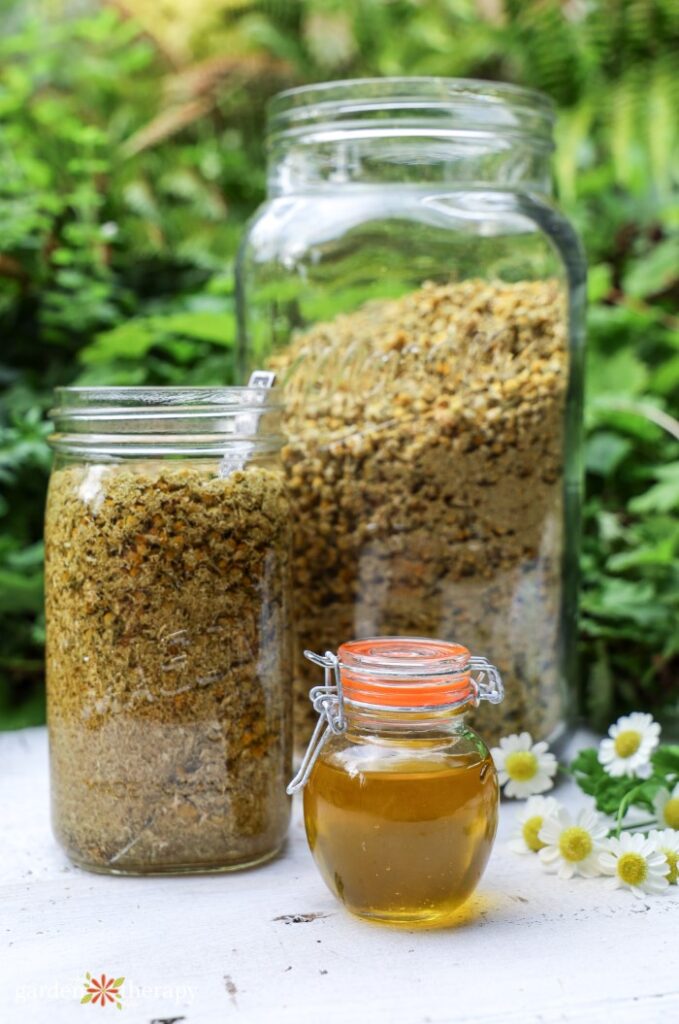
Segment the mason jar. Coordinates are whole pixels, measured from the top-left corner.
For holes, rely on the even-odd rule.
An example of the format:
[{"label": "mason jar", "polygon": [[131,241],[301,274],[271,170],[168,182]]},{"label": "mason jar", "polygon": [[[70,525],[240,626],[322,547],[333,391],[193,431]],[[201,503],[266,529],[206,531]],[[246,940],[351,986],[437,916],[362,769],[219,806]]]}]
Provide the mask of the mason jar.
[{"label": "mason jar", "polygon": [[280,459],[280,396],[259,388],[158,388],[58,388],[51,443],[55,456],[46,509],[47,690],[53,824],[57,838],[75,864],[103,873],[140,874],[221,871],[257,864],[276,854],[287,831],[291,728],[290,514]]},{"label": "mason jar", "polygon": [[306,652],[307,660],[324,668],[325,683],[311,690],[312,708],[320,714],[316,732],[289,792],[304,788],[304,820],[309,847],[327,887],[353,914],[380,923],[409,927],[443,927],[454,922],[460,906],[472,895],[486,866],[496,834],[499,797],[497,772],[486,744],[465,722],[465,712],[485,700],[496,706],[503,698],[502,682],[496,668],[461,645],[422,638],[381,637],[343,643],[336,654]]},{"label": "mason jar", "polygon": [[275,97],[270,107],[268,198],[251,222],[239,259],[240,356],[243,366],[269,364],[284,388],[286,446],[283,453],[294,517],[293,581],[300,641],[295,668],[297,738],[303,744],[313,724],[306,695],[312,680],[300,652],[317,644],[334,650],[344,636],[424,635],[447,640],[463,635],[472,649],[484,650],[503,675],[507,696],[499,714],[474,716],[489,740],[519,729],[552,743],[565,733],[574,668],[580,485],[581,378],[585,269],[578,239],[553,202],[550,172],[554,112],[546,96],[500,83],[423,78],[331,82],[292,90]]}]

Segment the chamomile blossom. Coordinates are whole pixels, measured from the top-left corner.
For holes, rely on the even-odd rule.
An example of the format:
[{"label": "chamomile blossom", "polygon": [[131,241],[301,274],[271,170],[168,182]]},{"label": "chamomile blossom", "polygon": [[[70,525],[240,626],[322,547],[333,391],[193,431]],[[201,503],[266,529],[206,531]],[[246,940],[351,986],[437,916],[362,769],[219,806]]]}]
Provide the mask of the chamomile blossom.
[{"label": "chamomile blossom", "polygon": [[650,714],[636,712],[620,718],[609,729],[609,737],[603,740],[599,748],[598,759],[603,766],[606,773],[614,777],[629,777],[648,778],[651,773],[650,757],[659,743],[660,725],[654,721]]},{"label": "chamomile blossom", "polygon": [[599,866],[602,873],[612,876],[611,884],[615,888],[629,888],[638,898],[648,894],[657,894],[663,892],[669,885],[667,877],[668,863],[665,855],[657,849],[656,842],[640,833],[623,833],[619,836],[607,840],[599,857]]},{"label": "chamomile blossom", "polygon": [[559,808],[557,812],[546,818],[538,834],[538,839],[545,845],[537,852],[541,862],[547,871],[558,874],[561,879],[569,879],[575,876],[592,877],[600,873],[599,855],[608,832],[608,825],[604,817],[591,808],[582,808],[574,819],[566,808]]},{"label": "chamomile blossom", "polygon": [[653,801],[655,814],[661,828],[667,828],[675,830],[679,830],[679,783],[677,783],[671,791],[664,786],[658,790]]},{"label": "chamomile blossom", "polygon": [[548,750],[548,746],[546,742],[533,743],[530,733],[523,732],[500,738],[500,747],[494,747],[491,752],[497,770],[500,785],[505,787],[505,795],[509,797],[524,798],[543,792],[553,787],[553,777],[556,773],[558,766],[556,759]]},{"label": "chamomile blossom", "polygon": [[670,828],[663,830],[654,830],[649,833],[649,839],[654,842],[656,850],[664,855],[666,859],[666,869],[665,876],[669,884],[677,885],[679,878],[679,831]]},{"label": "chamomile blossom", "polygon": [[537,852],[546,845],[539,839],[539,833],[546,817],[553,816],[558,811],[560,806],[557,800],[552,797],[533,796],[529,798],[517,820],[516,828],[508,845],[513,852],[524,854]]}]

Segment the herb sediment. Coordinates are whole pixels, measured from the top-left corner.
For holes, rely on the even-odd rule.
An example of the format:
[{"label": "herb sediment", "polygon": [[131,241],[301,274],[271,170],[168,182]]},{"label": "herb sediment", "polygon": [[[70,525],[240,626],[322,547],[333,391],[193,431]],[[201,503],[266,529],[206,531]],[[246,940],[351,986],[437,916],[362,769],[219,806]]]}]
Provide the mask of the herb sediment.
[{"label": "herb sediment", "polygon": [[75,860],[101,870],[164,871],[227,867],[269,856],[280,845],[287,825],[288,805],[284,792],[289,770],[289,727],[290,629],[288,600],[289,510],[281,474],[255,465],[220,479],[215,466],[156,462],[115,465],[70,465],[53,472],[46,518],[49,721],[55,827]]}]

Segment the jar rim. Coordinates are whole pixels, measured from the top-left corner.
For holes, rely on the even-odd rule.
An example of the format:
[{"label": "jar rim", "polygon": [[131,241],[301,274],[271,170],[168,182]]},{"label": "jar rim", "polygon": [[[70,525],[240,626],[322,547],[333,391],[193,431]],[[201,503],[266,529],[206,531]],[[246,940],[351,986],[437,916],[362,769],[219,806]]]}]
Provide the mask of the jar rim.
[{"label": "jar rim", "polygon": [[70,453],[93,453],[112,456],[127,455],[177,454],[215,456],[229,446],[246,444],[260,451],[276,451],[285,442],[280,430],[280,415],[284,404],[281,387],[181,387],[177,386],[123,387],[115,386],[71,387],[55,388],[55,407],[48,412],[56,430],[47,440],[55,450]]},{"label": "jar rim", "polygon": [[55,398],[65,403],[50,411],[51,416],[63,411],[64,415],[80,409],[94,409],[101,403],[111,408],[117,405],[128,409],[138,406],[140,411],[153,407],[178,406],[193,404],[208,406],[246,406],[250,404],[258,409],[264,406],[283,406],[283,389],[278,386],[268,388],[245,386],[115,386],[59,386],[54,389]]},{"label": "jar rim", "polygon": [[387,637],[381,636],[343,642],[338,649],[340,666],[354,672],[408,678],[425,678],[459,671],[467,667],[471,656],[469,649],[458,643],[422,637]]},{"label": "jar rim", "polygon": [[535,144],[551,148],[555,109],[552,100],[542,92],[502,81],[426,76],[395,76],[393,77],[349,79],[300,86],[284,90],[273,97],[268,105],[268,126],[270,135],[299,135],[334,127],[347,131],[371,125],[374,131],[396,131],[407,124],[456,134],[462,132],[479,135],[502,134],[522,136]]},{"label": "jar rim", "polygon": [[337,653],[344,697],[349,703],[364,706],[400,708],[425,708],[449,706],[464,703],[473,698],[476,690],[469,674],[471,652],[461,644],[420,637],[375,637],[347,642],[340,646]]}]

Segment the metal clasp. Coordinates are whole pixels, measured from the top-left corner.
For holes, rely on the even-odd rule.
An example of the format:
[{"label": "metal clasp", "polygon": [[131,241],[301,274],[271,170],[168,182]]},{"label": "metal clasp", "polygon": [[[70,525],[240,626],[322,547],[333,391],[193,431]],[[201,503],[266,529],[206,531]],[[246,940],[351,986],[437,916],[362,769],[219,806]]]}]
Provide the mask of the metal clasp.
[{"label": "metal clasp", "polygon": [[471,673],[476,691],[475,706],[479,704],[481,700],[486,700],[493,704],[499,704],[504,699],[504,686],[498,669],[485,658],[472,656],[470,662]]},{"label": "metal clasp", "polygon": [[327,650],[323,656],[308,650],[304,650],[304,657],[324,669],[324,684],[311,688],[309,696],[313,706],[319,717],[298,771],[286,788],[287,795],[292,795],[303,788],[323,747],[331,735],[338,735],[346,731],[346,724],[339,660],[333,652]]},{"label": "metal clasp", "polygon": [[[323,656],[307,650],[303,655],[313,663],[324,669],[324,684],[311,689],[309,695],[312,704],[319,717],[298,771],[285,789],[290,796],[302,789],[306,783],[321,751],[331,735],[340,735],[346,731],[346,721],[339,658],[332,652],[327,650]],[[474,688],[473,704],[477,707],[482,699],[494,704],[501,702],[504,696],[504,690],[499,670],[483,657],[472,657],[469,662],[469,672]]]}]

